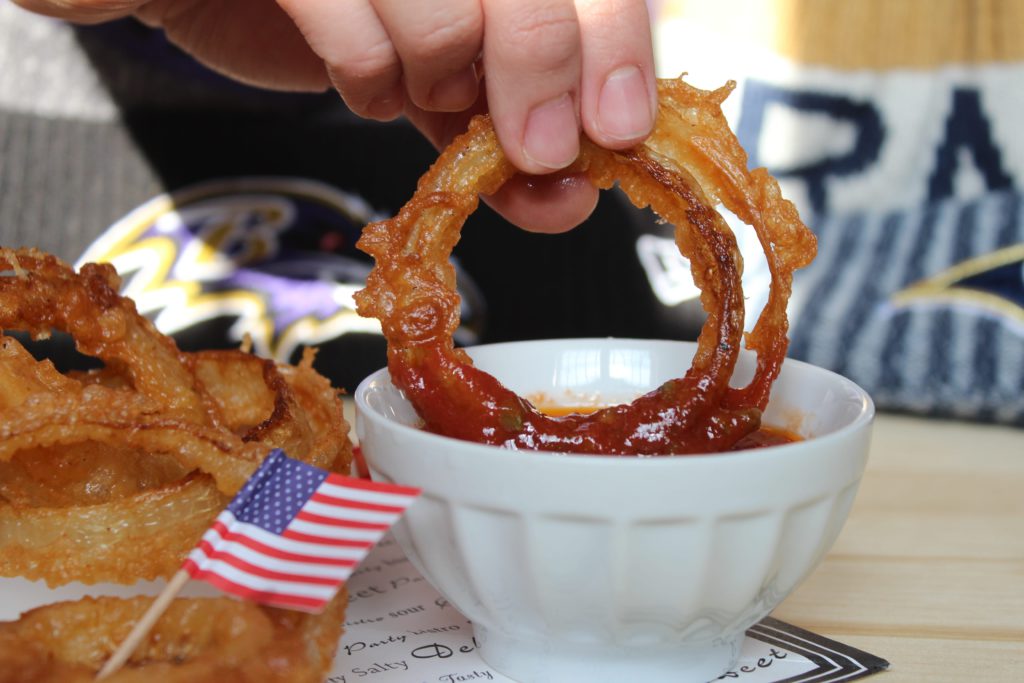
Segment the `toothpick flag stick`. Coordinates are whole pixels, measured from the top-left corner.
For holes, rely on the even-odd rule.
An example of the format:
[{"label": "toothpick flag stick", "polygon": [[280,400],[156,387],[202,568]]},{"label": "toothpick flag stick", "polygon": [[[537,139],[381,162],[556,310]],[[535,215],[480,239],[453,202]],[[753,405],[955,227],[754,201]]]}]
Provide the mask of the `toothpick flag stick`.
[{"label": "toothpick flag stick", "polygon": [[98,673],[95,680],[99,681],[106,678],[120,669],[129,658],[191,577],[186,570],[180,569],[156,598],[140,620],[135,625],[127,637],[107,661]]}]

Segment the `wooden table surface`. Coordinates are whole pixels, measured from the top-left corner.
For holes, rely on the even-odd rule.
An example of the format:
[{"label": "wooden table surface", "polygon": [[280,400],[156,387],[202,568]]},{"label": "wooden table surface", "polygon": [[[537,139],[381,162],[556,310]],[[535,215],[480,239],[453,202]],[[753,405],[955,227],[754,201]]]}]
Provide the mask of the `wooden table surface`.
[{"label": "wooden table surface", "polygon": [[848,522],[829,555],[815,573],[772,614],[776,617],[889,660],[890,670],[869,679],[892,683],[899,681],[1024,681],[1024,430],[885,415],[876,421],[868,467]]}]

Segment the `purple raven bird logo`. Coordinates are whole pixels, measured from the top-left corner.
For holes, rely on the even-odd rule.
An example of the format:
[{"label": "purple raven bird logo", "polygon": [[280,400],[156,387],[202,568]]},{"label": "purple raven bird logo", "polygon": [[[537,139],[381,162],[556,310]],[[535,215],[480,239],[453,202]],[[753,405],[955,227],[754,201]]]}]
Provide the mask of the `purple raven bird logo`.
[{"label": "purple raven bird logo", "polygon": [[[123,293],[134,299],[141,313],[150,317],[162,332],[179,337],[200,327],[217,327],[221,340],[204,339],[204,346],[238,345],[248,335],[256,354],[288,362],[302,346],[319,344],[354,334],[380,335],[379,322],[358,316],[352,296],[363,287],[372,262],[353,246],[365,224],[382,218],[360,198],[319,182],[294,178],[243,178],[207,182],[154,198],[113,225],[85,251],[78,262],[111,262],[124,279]],[[456,340],[463,344],[476,342],[476,327],[471,321],[482,309],[479,296],[465,274],[460,272],[464,322]]]}]

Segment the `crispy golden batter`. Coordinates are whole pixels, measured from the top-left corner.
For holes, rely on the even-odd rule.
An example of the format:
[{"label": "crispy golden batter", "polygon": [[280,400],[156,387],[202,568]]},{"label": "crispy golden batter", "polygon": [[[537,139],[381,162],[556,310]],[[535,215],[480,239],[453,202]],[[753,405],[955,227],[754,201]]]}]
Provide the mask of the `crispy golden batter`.
[{"label": "crispy golden batter", "polygon": [[[234,350],[185,353],[138,314],[132,301],[117,294],[118,278],[110,266],[87,265],[78,273],[56,258],[33,250],[0,250],[0,320],[0,326],[25,330],[39,338],[56,329],[73,335],[79,351],[105,361],[100,370],[62,374],[48,361],[37,361],[14,338],[0,335],[0,576],[21,576],[57,586],[71,581],[128,583],[173,575],[208,526],[272,448],[283,448],[293,457],[333,471],[348,472],[353,454],[338,392],[312,369],[312,352],[295,368]],[[328,670],[342,628],[345,601],[344,591],[321,616],[301,615],[228,600],[177,600],[127,666],[111,681],[318,681]],[[0,681],[90,681],[149,603],[149,599],[104,599],[45,606],[0,626]]]},{"label": "crispy golden batter", "polygon": [[[104,680],[114,683],[224,683],[229,681],[299,683],[319,683],[329,669],[336,645],[341,636],[347,594],[342,590],[322,614],[312,615],[259,606],[226,598],[175,600],[130,659],[125,668]],[[150,598],[87,598],[79,601],[53,604],[27,612],[18,622],[0,623],[0,683],[92,683],[99,668],[127,636],[131,628],[149,606]]]},{"label": "crispy golden batter", "polygon": [[[660,81],[657,126],[646,143],[625,152],[611,152],[582,139],[580,156],[569,170],[584,173],[602,190],[617,182],[638,208],[648,206],[676,228],[676,242],[702,292],[707,316],[689,372],[628,405],[611,407],[585,415],[549,416],[474,367],[467,356],[453,346],[452,335],[458,323],[459,302],[449,257],[466,218],[477,208],[478,195],[493,193],[516,172],[501,151],[488,117],[476,117],[465,134],[455,140],[421,179],[415,195],[394,218],[368,226],[358,244],[377,261],[365,289],[356,296],[360,314],[380,319],[387,340],[390,377],[407,395],[428,429],[452,437],[515,448],[607,454],[651,455],[722,451],[756,430],[787,348],[787,306],[793,270],[809,263],[816,251],[815,239],[765,170],[747,171],[747,158],[719,109],[734,85],[711,91],[698,90],[680,79]],[[721,203],[756,230],[771,269],[772,283],[768,302],[746,342],[757,354],[757,370],[751,382],[741,389],[728,386],[743,340],[742,263],[732,231],[712,206]]]}]

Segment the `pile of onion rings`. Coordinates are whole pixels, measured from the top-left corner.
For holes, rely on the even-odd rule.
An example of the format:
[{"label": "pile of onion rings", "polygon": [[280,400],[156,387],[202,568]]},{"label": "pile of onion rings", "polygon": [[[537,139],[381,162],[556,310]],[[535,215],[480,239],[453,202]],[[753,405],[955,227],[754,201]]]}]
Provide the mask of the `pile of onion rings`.
[{"label": "pile of onion rings", "polygon": [[[394,218],[367,226],[357,245],[376,260],[366,288],[355,296],[360,314],[380,319],[388,344],[388,367],[393,382],[403,390],[430,432],[515,449],[631,455],[662,455],[726,451],[757,428],[788,347],[786,309],[794,270],[809,264],[816,252],[816,241],[765,169],[747,170],[747,158],[721,112],[721,104],[735,86],[732,82],[711,92],[692,87],[680,79],[659,81],[659,107],[655,130],[644,144],[623,152],[608,151],[582,138],[580,156],[567,171],[583,173],[599,188],[608,189],[616,182],[637,207],[648,206],[674,227],[677,246],[689,263],[707,315],[691,366],[685,374],[627,405],[612,406],[586,415],[548,416],[481,370],[451,340],[459,319],[459,302],[449,257],[465,221],[478,205],[478,195],[495,193],[516,171],[502,153],[488,116],[475,117],[466,133],[454,140],[420,181],[416,193]],[[772,275],[769,298],[752,331],[744,336],[744,299],[741,284],[742,261],[731,229],[713,207],[719,202],[756,231]],[[753,379],[741,389],[729,385],[744,338],[747,346],[758,355]]]},{"label": "pile of onion rings", "polygon": [[[0,335],[0,576],[45,580],[51,587],[72,581],[128,583],[172,575],[216,516],[273,447],[322,468],[348,474],[353,454],[339,393],[313,369],[311,352],[296,366],[280,364],[239,351],[182,352],[118,293],[119,279],[110,265],[87,264],[78,272],[56,258],[33,250],[0,250],[0,329],[25,331],[38,339],[57,331],[72,335],[78,351],[104,362],[99,370],[62,374],[49,360],[38,361],[13,337]],[[346,597],[343,590],[324,614],[302,615],[221,600],[180,600],[136,656],[138,662],[109,679],[209,680],[240,677],[266,669],[265,680],[319,680],[326,672],[341,632]],[[46,606],[0,627],[0,680],[90,680],[148,601],[110,599]]]}]

